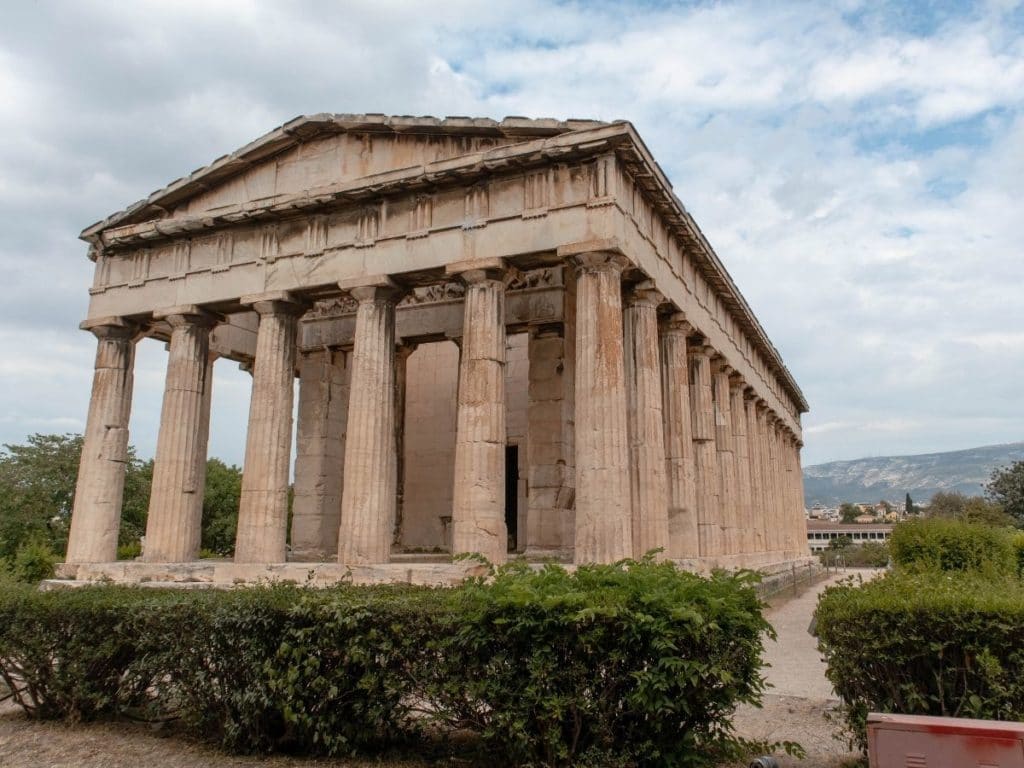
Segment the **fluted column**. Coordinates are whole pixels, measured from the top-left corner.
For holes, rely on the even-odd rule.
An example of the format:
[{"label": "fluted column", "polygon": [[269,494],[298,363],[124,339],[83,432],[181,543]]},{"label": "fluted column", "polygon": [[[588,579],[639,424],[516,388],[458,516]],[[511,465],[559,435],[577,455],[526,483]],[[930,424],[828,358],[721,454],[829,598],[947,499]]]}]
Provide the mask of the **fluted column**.
[{"label": "fluted column", "polygon": [[798,508],[797,549],[799,555],[804,556],[808,554],[806,505],[802,469],[801,451],[803,444],[799,438],[795,438],[794,445],[795,479],[796,485],[796,500]]},{"label": "fluted column", "polygon": [[648,280],[631,289],[627,294],[624,314],[625,370],[628,412],[627,420],[630,445],[632,524],[633,552],[638,558],[652,550],[661,550],[659,557],[668,557],[669,538],[662,389],[657,310],[664,298]]},{"label": "fluted column", "polygon": [[287,518],[298,319],[305,307],[285,293],[272,296],[243,299],[260,315],[257,338],[235,553],[235,561],[241,563],[277,563],[286,561]]},{"label": "fluted column", "polygon": [[751,515],[750,520],[753,533],[753,552],[765,552],[764,497],[764,491],[760,452],[760,442],[758,432],[756,398],[749,387],[744,393],[744,410],[747,427],[748,457],[749,469],[751,480]]},{"label": "fluted column", "polygon": [[698,527],[700,557],[712,557],[722,553],[722,543],[720,511],[719,469],[715,438],[715,416],[712,389],[711,359],[715,349],[706,345],[699,345],[689,348],[690,366],[690,388],[694,459],[696,511]]},{"label": "fluted column", "polygon": [[136,326],[119,318],[110,318],[94,324],[83,324],[83,328],[91,331],[98,340],[92,391],[77,480],[66,559],[67,563],[94,563],[115,561],[116,557],[127,458],[128,432],[132,393]]},{"label": "fluted column", "polygon": [[715,439],[719,470],[720,521],[724,554],[736,554],[739,550],[738,530],[739,502],[736,459],[734,449],[735,442],[732,429],[729,377],[733,370],[720,358],[713,362],[713,393],[715,413]]},{"label": "fluted column", "polygon": [[165,320],[171,327],[165,390],[153,469],[152,485],[147,522],[144,560],[152,562],[186,562],[197,558],[200,545],[207,447],[212,363],[209,352],[210,331],[219,318],[194,305],[153,314],[155,318]]},{"label": "fluted column", "polygon": [[783,490],[777,426],[777,419],[774,413],[769,412],[767,423],[767,434],[769,465],[769,473],[771,493],[772,549],[779,552],[785,548],[785,536],[783,530],[783,507],[782,494]]},{"label": "fluted column", "polygon": [[505,387],[506,342],[504,301],[505,293],[503,264],[496,263],[458,272],[466,285],[457,406],[457,428],[455,452],[452,521],[452,554],[479,553],[496,565],[507,560],[508,538],[505,517],[505,449],[507,441]]},{"label": "fluted column", "polygon": [[669,539],[669,555],[673,558],[694,558],[700,555],[696,503],[696,494],[687,351],[688,336],[694,332],[682,313],[677,313],[668,318],[662,326],[661,339],[662,387],[664,419]]},{"label": "fluted column", "polygon": [[621,295],[621,273],[627,261],[619,255],[605,252],[593,252],[575,256],[577,299],[576,324],[576,466],[575,563],[612,562],[633,556],[631,514],[630,468],[624,364]]},{"label": "fluted column", "polygon": [[749,449],[747,434],[747,421],[744,403],[744,394],[745,382],[737,373],[730,376],[730,409],[736,467],[738,506],[738,551],[743,554],[749,554],[754,551],[755,541],[752,507],[752,494]]},{"label": "fluted column", "polygon": [[376,284],[351,288],[351,294],[358,302],[352,364],[338,551],[339,562],[346,564],[385,563],[389,561],[397,503],[397,463],[395,437],[395,309],[402,292],[387,279],[379,279]]}]

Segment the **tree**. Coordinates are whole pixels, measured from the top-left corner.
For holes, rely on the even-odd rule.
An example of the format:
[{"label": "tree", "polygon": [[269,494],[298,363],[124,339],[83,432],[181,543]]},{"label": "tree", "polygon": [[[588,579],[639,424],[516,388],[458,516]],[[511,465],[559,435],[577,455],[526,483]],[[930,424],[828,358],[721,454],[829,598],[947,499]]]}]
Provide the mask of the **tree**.
[{"label": "tree", "polygon": [[1004,511],[1015,521],[1018,526],[1024,526],[1024,461],[1016,461],[1009,466],[995,469],[990,476],[989,481],[984,487],[986,497],[991,501],[1000,505]]},{"label": "tree", "polygon": [[950,492],[939,492],[933,495],[927,511],[927,518],[945,518],[985,524],[1000,527],[1012,525],[1014,520],[1007,515],[999,504],[981,497],[969,497],[957,491]]},{"label": "tree", "polygon": [[[76,434],[33,434],[21,445],[6,444],[0,452],[0,558],[12,558],[21,546],[30,542],[42,543],[58,554],[65,553],[83,438]],[[120,539],[122,543],[133,541],[144,531],[151,475],[151,463],[138,460],[133,449],[129,446],[124,495],[124,508]]]},{"label": "tree", "polygon": [[862,510],[857,505],[846,502],[841,505],[840,508],[841,521],[844,523],[852,523],[862,514]]},{"label": "tree", "polygon": [[208,459],[207,466],[202,525],[202,548],[226,556],[233,555],[240,497],[242,473],[237,466],[226,464],[218,459]]},{"label": "tree", "polygon": [[828,550],[838,551],[846,549],[853,545],[853,540],[851,536],[847,535],[841,535],[834,538],[830,539],[828,546]]},{"label": "tree", "polygon": [[908,515],[916,514],[917,509],[908,491],[905,498],[905,513]]}]

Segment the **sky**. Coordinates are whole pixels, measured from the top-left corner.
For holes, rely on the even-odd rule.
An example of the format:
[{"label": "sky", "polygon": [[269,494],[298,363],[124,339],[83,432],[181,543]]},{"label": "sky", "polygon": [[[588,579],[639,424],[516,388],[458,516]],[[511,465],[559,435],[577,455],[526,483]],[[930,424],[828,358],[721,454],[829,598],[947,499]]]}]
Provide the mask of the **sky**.
[{"label": "sky", "polygon": [[[867,456],[933,452],[1024,440],[1024,4],[1020,2],[736,2],[552,3],[535,1],[331,2],[228,0],[0,2],[0,443],[21,443],[30,434],[84,430],[96,340],[76,328],[85,315],[93,267],[77,234],[85,227],[300,114],[324,112],[622,119],[632,121],[710,241],[798,381],[812,408],[804,417],[804,465]],[[210,454],[241,464],[251,379],[225,360],[216,366]],[[139,344],[130,439],[142,457],[153,455],[167,358],[162,344],[147,339]]]}]

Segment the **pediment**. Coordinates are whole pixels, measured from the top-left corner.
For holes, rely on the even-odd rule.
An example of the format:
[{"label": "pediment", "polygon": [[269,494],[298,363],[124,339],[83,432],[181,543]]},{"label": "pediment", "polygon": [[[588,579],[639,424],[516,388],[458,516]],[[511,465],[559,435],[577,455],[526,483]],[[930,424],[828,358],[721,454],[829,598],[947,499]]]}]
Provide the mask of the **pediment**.
[{"label": "pediment", "polygon": [[320,115],[299,117],[234,152],[219,159],[82,231],[82,239],[90,240],[105,229],[155,220],[202,216],[292,196],[307,190],[429,164],[534,139],[605,125],[598,121],[509,118],[500,121],[478,118],[389,117],[381,115]]}]

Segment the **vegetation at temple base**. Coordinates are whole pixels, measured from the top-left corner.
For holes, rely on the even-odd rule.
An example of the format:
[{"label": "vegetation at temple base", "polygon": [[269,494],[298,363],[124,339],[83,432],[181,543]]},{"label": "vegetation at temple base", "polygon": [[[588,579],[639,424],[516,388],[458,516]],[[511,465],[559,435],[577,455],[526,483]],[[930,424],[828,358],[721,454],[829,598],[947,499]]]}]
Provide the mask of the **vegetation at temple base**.
[{"label": "vegetation at temple base", "polygon": [[[471,749],[511,765],[704,765],[754,748],[734,737],[730,721],[738,703],[758,703],[763,692],[762,641],[771,634],[751,574],[694,576],[668,565],[646,562],[579,567],[573,574],[553,564],[536,571],[518,563],[456,589],[342,586],[321,590],[291,585],[220,591],[184,591],[102,586],[44,593],[11,582],[0,587],[0,673],[30,715],[41,718],[178,720],[234,751],[381,755],[398,744],[424,751]],[[456,731],[473,737],[455,747],[446,737]]]},{"label": "vegetation at temple base", "polygon": [[865,748],[865,716],[872,711],[1014,720],[1024,718],[1024,531],[947,517],[933,517],[902,522],[895,527],[889,543],[895,571],[862,585],[852,580],[824,591],[817,608],[818,642],[828,664],[827,674],[842,700],[843,718],[853,741]]},{"label": "vegetation at temple base", "polygon": [[[66,550],[83,436],[75,434],[35,434],[19,445],[6,444],[0,452],[0,571],[12,572],[19,578],[35,582],[52,572],[52,565],[62,559]],[[241,470],[215,458],[207,461],[207,475],[203,508],[202,547],[221,555],[232,555],[241,482]],[[140,555],[140,537],[144,536],[149,502],[153,462],[140,460],[129,446],[119,541],[119,557],[126,559]]]}]

